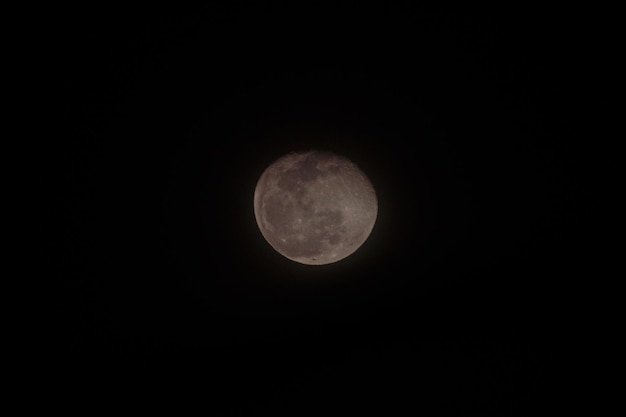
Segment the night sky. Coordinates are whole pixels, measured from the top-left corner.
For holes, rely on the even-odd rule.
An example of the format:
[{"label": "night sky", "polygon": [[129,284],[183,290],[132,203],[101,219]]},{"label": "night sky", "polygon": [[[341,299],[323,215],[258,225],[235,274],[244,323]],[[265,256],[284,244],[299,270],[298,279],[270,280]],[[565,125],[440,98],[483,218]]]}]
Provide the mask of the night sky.
[{"label": "night sky", "polygon": [[[565,292],[580,262],[580,218],[573,125],[566,123],[573,97],[566,62],[568,23],[552,10],[485,9],[468,8],[448,10],[403,6],[301,6],[262,2],[258,7],[229,1],[220,6],[131,9],[88,7],[61,11],[54,34],[60,127],[48,144],[55,179],[53,281],[58,293],[53,337],[47,341],[52,399],[87,412],[132,403],[136,410],[193,407],[205,415],[397,415],[407,409],[407,415],[531,415],[551,398],[562,374]],[[378,195],[378,218],[371,236],[357,252],[336,264],[305,266],[282,257],[266,243],[255,222],[252,199],[257,180],[267,166],[287,152],[310,149],[329,150],[351,159],[368,175]]]}]

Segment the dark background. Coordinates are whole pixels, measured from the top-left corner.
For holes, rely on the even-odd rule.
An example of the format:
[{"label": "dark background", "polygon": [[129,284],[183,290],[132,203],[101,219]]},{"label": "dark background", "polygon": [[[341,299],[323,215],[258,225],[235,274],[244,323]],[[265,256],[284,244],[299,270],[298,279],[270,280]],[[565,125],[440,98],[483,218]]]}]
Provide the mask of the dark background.
[{"label": "dark background", "polygon": [[[580,244],[583,228],[578,191],[576,125],[569,112],[578,93],[570,75],[571,40],[578,30],[561,11],[542,9],[433,9],[408,5],[299,6],[270,3],[255,6],[232,2],[192,8],[69,8],[59,11],[51,34],[60,127],[48,145],[54,165],[54,249],[56,303],[53,335],[47,343],[50,387],[54,400],[88,410],[131,402],[142,408],[193,406],[210,415],[348,415],[369,411],[392,416],[403,410],[431,415],[528,415],[554,398],[564,381],[568,330],[572,325],[568,294],[585,263]],[[252,201],[257,178],[270,163],[287,152],[306,149],[330,150],[354,160],[371,179],[379,199],[379,216],[370,238],[355,254],[335,264],[314,267],[297,264],[272,251],[255,224]]]}]

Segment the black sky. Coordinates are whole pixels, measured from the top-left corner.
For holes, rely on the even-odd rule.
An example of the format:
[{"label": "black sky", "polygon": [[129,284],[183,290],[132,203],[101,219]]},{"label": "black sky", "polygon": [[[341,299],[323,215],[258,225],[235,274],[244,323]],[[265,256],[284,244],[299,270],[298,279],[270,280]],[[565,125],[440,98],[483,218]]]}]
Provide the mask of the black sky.
[{"label": "black sky", "polygon": [[[550,397],[560,369],[565,291],[580,263],[580,218],[573,125],[567,122],[573,97],[568,70],[568,21],[554,10],[482,9],[431,9],[408,5],[332,7],[230,3],[224,6],[129,9],[119,8],[66,10],[54,31],[56,83],[61,95],[61,127],[49,148],[57,172],[54,205],[60,209],[54,225],[60,313],[50,347],[57,401],[83,405],[89,410],[130,400],[141,406],[195,405],[209,415],[354,415],[371,409],[388,416],[405,409],[426,415],[528,415]],[[252,202],[255,183],[266,166],[287,152],[305,149],[330,150],[352,159],[370,177],[379,197],[379,217],[370,238],[354,255],[338,263],[319,267],[302,266],[280,256],[265,242],[255,223]]]}]

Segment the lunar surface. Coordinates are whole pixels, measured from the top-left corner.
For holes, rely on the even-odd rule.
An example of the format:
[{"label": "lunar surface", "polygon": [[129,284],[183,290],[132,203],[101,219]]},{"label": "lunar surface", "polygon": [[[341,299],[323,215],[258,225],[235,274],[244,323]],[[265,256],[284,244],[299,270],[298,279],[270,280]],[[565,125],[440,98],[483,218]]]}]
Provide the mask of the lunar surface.
[{"label": "lunar surface", "polygon": [[263,236],[276,251],[291,260],[308,265],[321,265],[336,262],[354,253],[369,237],[377,217],[377,198],[371,183],[362,171],[348,159],[329,152],[309,151],[289,154],[277,160],[264,171],[257,184],[254,195],[254,210],[257,223]]}]

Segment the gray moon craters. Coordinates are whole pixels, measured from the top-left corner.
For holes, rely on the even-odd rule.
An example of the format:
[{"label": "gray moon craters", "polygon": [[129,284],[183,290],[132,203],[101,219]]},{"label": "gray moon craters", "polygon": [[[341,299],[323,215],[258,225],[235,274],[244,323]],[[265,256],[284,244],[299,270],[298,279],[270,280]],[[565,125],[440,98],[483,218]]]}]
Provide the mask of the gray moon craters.
[{"label": "gray moon craters", "polygon": [[254,196],[254,210],[257,223],[265,239],[274,249],[287,258],[300,263],[311,265],[329,264],[345,258],[355,252],[370,235],[377,217],[377,201],[375,191],[365,174],[353,163],[347,159],[329,152],[309,151],[289,154],[277,160],[264,171],[257,184]]}]

